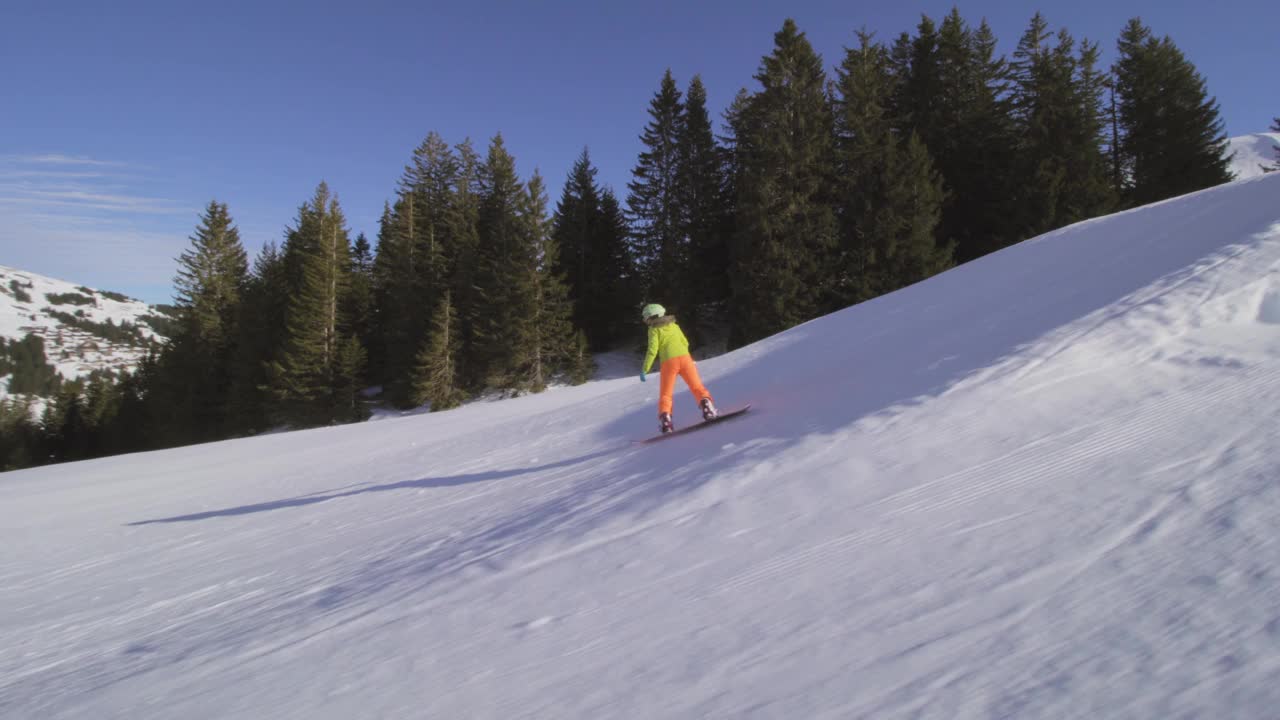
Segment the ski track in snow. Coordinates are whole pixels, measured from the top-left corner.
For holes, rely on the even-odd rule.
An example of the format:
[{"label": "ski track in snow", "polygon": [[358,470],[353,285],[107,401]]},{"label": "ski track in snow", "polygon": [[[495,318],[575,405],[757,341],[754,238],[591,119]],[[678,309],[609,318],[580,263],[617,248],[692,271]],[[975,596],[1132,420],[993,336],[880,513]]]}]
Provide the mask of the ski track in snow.
[{"label": "ski track in snow", "polygon": [[[653,388],[626,377],[453,411],[0,474],[0,718],[690,717],[779,718],[1267,717],[1280,699],[1280,546],[1274,532],[1280,507],[1274,440],[1280,433],[1280,177],[1262,177],[1063,229],[917,285],[699,364],[720,405],[756,404],[744,419],[647,447],[630,444],[653,428]],[[687,392],[676,397],[677,422],[695,415]]]}]

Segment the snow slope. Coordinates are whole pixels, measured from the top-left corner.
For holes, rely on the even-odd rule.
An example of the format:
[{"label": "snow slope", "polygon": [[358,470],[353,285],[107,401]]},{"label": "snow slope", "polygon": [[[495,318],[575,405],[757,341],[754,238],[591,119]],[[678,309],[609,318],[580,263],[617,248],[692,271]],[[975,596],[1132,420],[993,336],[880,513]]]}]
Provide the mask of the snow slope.
[{"label": "snow slope", "polygon": [[[746,417],[649,446],[631,443],[654,429],[654,384],[624,378],[445,412],[0,474],[0,718],[1042,718],[1271,717],[1280,701],[1280,453],[1280,177],[1267,175],[1066,228],[700,364],[721,407],[754,402]],[[694,418],[693,400],[679,396],[677,423]]]},{"label": "snow slope", "polygon": [[1262,166],[1275,167],[1278,161],[1277,150],[1280,146],[1280,133],[1256,133],[1248,135],[1230,138],[1228,142],[1228,154],[1232,156],[1230,168],[1237,180],[1257,177],[1264,173]]},{"label": "snow slope", "polygon": [[[143,342],[109,341],[89,331],[71,326],[52,313],[57,312],[75,316],[78,312],[85,321],[97,323],[110,322],[117,326],[125,322],[137,326],[143,338],[159,342],[165,339],[140,318],[161,314],[158,309],[145,303],[66,282],[0,265],[0,338],[19,340],[31,333],[43,337],[48,361],[65,379],[76,379],[99,369],[132,370],[147,352]],[[92,302],[54,302],[58,295],[86,298]],[[7,395],[7,382],[0,382],[0,397]]]}]

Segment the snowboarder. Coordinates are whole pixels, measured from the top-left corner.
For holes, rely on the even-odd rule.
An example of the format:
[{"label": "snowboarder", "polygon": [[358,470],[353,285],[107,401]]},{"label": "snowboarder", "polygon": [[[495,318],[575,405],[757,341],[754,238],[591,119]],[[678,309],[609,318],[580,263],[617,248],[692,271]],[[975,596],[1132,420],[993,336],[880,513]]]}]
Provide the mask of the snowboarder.
[{"label": "snowboarder", "polygon": [[674,429],[671,415],[676,375],[682,377],[699,404],[704,420],[711,420],[718,415],[709,392],[702,384],[694,360],[689,353],[688,342],[673,316],[667,315],[664,307],[657,304],[648,304],[642,309],[641,316],[648,328],[648,345],[640,376],[641,382],[646,381],[646,375],[657,357],[661,361],[660,368],[659,420],[661,433],[671,433]]}]

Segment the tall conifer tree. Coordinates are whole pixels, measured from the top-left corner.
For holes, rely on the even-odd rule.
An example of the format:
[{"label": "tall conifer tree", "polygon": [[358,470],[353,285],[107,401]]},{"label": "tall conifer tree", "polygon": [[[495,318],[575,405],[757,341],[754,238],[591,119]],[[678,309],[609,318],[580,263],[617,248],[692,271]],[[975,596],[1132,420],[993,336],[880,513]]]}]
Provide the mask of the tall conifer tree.
[{"label": "tall conifer tree", "polygon": [[611,315],[611,320],[617,324],[613,326],[614,338],[626,338],[633,320],[636,308],[641,301],[643,283],[629,245],[632,235],[626,212],[613,189],[605,186],[601,193],[602,246],[616,249],[617,257],[609,267],[615,268],[612,286],[614,306],[618,308],[616,315]]},{"label": "tall conifer tree", "polygon": [[390,375],[388,358],[398,329],[398,322],[394,315],[396,306],[394,294],[399,249],[392,228],[392,213],[390,203],[385,201],[380,218],[371,272],[372,313],[371,318],[371,341],[368,347],[368,376],[374,384],[388,385]]},{"label": "tall conifer tree", "polygon": [[726,233],[728,210],[725,194],[725,160],[723,151],[716,142],[706,104],[706,91],[700,76],[695,75],[690,82],[685,97],[685,119],[679,139],[679,182],[682,210],[688,246],[688,261],[685,279],[691,302],[683,311],[691,342],[698,345],[699,325],[706,311],[728,299],[730,293],[729,276],[729,259]]},{"label": "tall conifer tree", "polygon": [[[368,354],[374,343],[374,261],[371,247],[364,234],[360,232],[351,249],[351,276],[347,312],[353,334]],[[372,379],[366,376],[364,380]]]},{"label": "tall conifer tree", "polygon": [[349,242],[345,221],[336,198],[322,182],[311,201],[300,209],[297,226],[290,231],[284,249],[284,263],[290,290],[284,330],[284,347],[272,365],[271,386],[284,420],[309,424],[351,419],[357,416],[355,375],[363,361],[363,350],[351,334],[349,322],[343,311],[350,280]]},{"label": "tall conifer tree", "polygon": [[863,31],[858,34],[859,46],[848,50],[838,71],[836,107],[838,207],[841,224],[838,275],[832,287],[833,303],[840,306],[875,297],[928,277],[948,267],[951,259],[951,246],[938,247],[934,233],[941,214],[942,184],[918,135],[913,133],[905,143],[896,137],[890,112],[893,88],[889,52]]},{"label": "tall conifer tree", "polygon": [[1168,37],[1157,40],[1139,18],[1134,18],[1126,26],[1118,41],[1118,58],[1113,68],[1116,86],[1122,192],[1130,206],[1142,205],[1224,183],[1231,179],[1226,149],[1228,143],[1216,100],[1208,95],[1205,80]]},{"label": "tall conifer tree", "polygon": [[664,303],[674,308],[684,308],[688,303],[686,277],[688,269],[688,250],[680,197],[680,141],[685,121],[683,100],[675,80],[668,68],[649,106],[650,120],[641,136],[644,148],[632,173],[627,203],[633,236],[633,252],[640,271],[642,290],[646,298]]},{"label": "tall conifer tree", "polygon": [[226,205],[214,201],[209,204],[201,218],[201,224],[191,238],[191,245],[179,258],[179,271],[174,283],[177,290],[176,304],[181,322],[187,327],[190,333],[215,345],[220,344],[234,334],[235,312],[248,271],[247,257]]},{"label": "tall conifer tree", "polygon": [[[543,180],[536,171],[525,187],[520,208],[524,237],[530,263],[525,269],[526,278],[533,288],[532,312],[521,329],[516,344],[520,352],[517,364],[520,388],[540,393],[556,376],[572,369],[570,365],[577,357],[577,335],[573,322],[573,309],[568,286],[560,272],[560,250],[547,215],[547,199]],[[570,375],[579,378],[590,373],[582,368],[576,368]]]},{"label": "tall conifer tree", "polygon": [[384,316],[384,343],[386,358],[383,374],[390,401],[400,406],[411,405],[413,370],[419,350],[428,340],[433,309],[450,283],[453,248],[451,209],[460,162],[439,134],[432,132],[415,151],[402,177],[396,200],[384,225],[384,237],[380,238],[380,252],[385,251],[388,257],[380,314]]},{"label": "tall conifer tree", "polygon": [[1096,69],[1097,47],[1085,41],[1076,57],[1074,38],[1063,28],[1053,41],[1046,19],[1037,12],[1019,43],[1014,62],[1016,119],[1019,139],[1017,146],[1024,161],[1020,174],[1021,235],[1030,237],[1067,224],[1102,214],[1110,207],[1107,160],[1103,145],[1105,127],[1102,103],[1103,81]]},{"label": "tall conifer tree", "polygon": [[[233,389],[233,425],[236,431],[249,433],[267,430],[276,413],[270,408],[274,401],[270,391],[270,366],[283,348],[280,339],[286,321],[289,289],[283,255],[274,242],[268,242],[260,250],[246,284],[239,314],[239,338],[234,364]],[[143,386],[148,387],[147,374],[141,372]],[[142,412],[152,412],[148,402]]]},{"label": "tall conifer tree", "polygon": [[389,400],[394,404],[405,404],[404,393],[409,360],[414,352],[418,318],[409,311],[414,306],[415,280],[411,217],[415,203],[412,197],[398,191],[394,204],[387,204],[380,219],[377,250],[374,266],[374,294],[378,341],[374,354],[378,371],[375,379],[382,384]]},{"label": "tall conifer tree", "polygon": [[178,257],[179,269],[175,279],[177,316],[176,331],[161,357],[160,370],[155,387],[157,407],[163,411],[157,432],[162,434],[165,444],[218,438],[227,432],[238,317],[242,293],[248,276],[247,257],[226,205],[213,201],[207,206],[188,248]]},{"label": "tall conifer tree", "polygon": [[996,38],[985,21],[974,31],[955,9],[943,20],[938,36],[939,81],[941,94],[938,103],[940,129],[927,149],[944,181],[946,196],[937,233],[939,244],[954,242],[957,262],[965,262],[1020,239],[1009,220],[1015,187],[1016,141],[1008,99],[1009,71],[1004,58],[996,55]]},{"label": "tall conifer tree", "polygon": [[591,346],[599,350],[610,349],[619,338],[622,325],[635,301],[626,295],[624,281],[630,265],[626,236],[618,234],[616,223],[606,213],[604,193],[595,180],[597,171],[591,162],[588,151],[585,147],[567,178],[553,218],[553,236],[559,248],[559,267],[573,300],[574,324],[584,329]]},{"label": "tall conifer tree", "polygon": [[462,346],[462,339],[459,333],[458,315],[452,300],[452,292],[447,289],[435,309],[432,319],[432,331],[417,358],[417,367],[414,374],[413,401],[415,405],[429,403],[432,411],[446,410],[457,406],[467,397],[462,388],[458,368]]},{"label": "tall conifer tree", "polygon": [[481,295],[477,286],[480,259],[479,219],[481,205],[484,195],[483,180],[485,161],[475,149],[470,138],[454,146],[455,156],[458,160],[458,175],[447,221],[452,242],[452,256],[449,260],[450,274],[448,286],[457,326],[456,333],[459,344],[458,384],[465,389],[477,389],[480,385],[480,362],[474,324]]},{"label": "tall conifer tree", "polygon": [[734,317],[730,343],[737,346],[775,333],[821,314],[832,279],[829,265],[837,233],[831,197],[833,130],[822,60],[790,18],[776,35],[774,51],[763,59],[756,77],[761,89],[733,109],[737,199],[734,235],[731,252]]},{"label": "tall conifer tree", "polygon": [[524,274],[531,261],[521,214],[524,190],[516,174],[514,161],[499,134],[491,141],[487,157],[479,176],[480,194],[477,218],[477,248],[475,261],[473,302],[469,308],[472,331],[470,361],[474,383],[482,387],[515,389],[519,386],[518,353],[526,350],[517,346],[521,327],[534,311],[534,289]]}]

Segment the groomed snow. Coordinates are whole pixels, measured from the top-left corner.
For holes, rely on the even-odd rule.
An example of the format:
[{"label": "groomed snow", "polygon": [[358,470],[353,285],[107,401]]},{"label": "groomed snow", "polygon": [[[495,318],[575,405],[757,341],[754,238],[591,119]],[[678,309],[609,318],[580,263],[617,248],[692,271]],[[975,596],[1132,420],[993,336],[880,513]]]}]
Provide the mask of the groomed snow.
[{"label": "groomed snow", "polygon": [[[1280,703],[1280,453],[1280,176],[1265,176],[1062,229],[880,299],[822,318],[699,365],[721,408],[754,403],[746,417],[650,446],[632,444],[655,430],[654,384],[627,377],[451,411],[0,474],[0,718],[1058,718],[1271,717]],[[677,397],[677,424],[693,421],[693,400]]]}]

